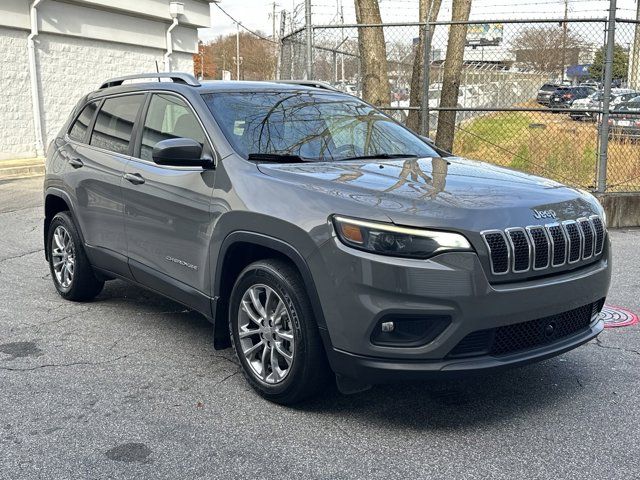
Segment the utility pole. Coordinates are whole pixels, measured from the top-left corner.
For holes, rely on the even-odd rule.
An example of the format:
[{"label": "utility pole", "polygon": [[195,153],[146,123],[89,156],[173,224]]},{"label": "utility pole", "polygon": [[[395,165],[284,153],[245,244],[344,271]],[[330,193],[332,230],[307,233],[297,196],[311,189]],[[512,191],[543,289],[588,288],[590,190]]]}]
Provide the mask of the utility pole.
[{"label": "utility pole", "polygon": [[272,15],[271,13],[272,19],[272,38],[275,42],[276,40],[276,11],[277,3],[274,1],[272,4]]},{"label": "utility pole", "polygon": [[306,38],[306,74],[307,80],[311,80],[314,78],[313,69],[313,61],[312,57],[313,53],[313,36],[312,15],[312,7],[311,0],[305,0],[305,16]]},{"label": "utility pole", "polygon": [[237,23],[236,44],[236,75],[236,80],[240,80],[240,23]]},{"label": "utility pole", "polygon": [[604,193],[606,189],[606,185],[608,154],[610,105],[613,62],[615,39],[615,35],[617,0],[610,0],[608,23],[607,24],[607,40],[604,67],[604,84],[602,108],[602,116],[600,124],[600,142],[599,157],[597,175],[597,193]]},{"label": "utility pole", "polygon": [[282,10],[280,20],[280,29],[278,38],[277,42],[277,62],[275,76],[276,80],[280,80],[282,75],[283,47],[283,38],[285,34],[286,24],[286,10]]}]

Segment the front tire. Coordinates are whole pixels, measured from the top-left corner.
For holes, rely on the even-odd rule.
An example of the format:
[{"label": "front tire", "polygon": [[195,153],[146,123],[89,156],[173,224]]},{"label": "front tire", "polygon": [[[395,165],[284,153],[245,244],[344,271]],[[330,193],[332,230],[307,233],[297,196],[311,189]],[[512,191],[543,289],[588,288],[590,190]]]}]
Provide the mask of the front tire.
[{"label": "front tire", "polygon": [[271,401],[282,404],[293,404],[316,394],[325,386],[330,374],[318,329],[303,282],[295,269],[285,262],[273,259],[255,262],[245,268],[236,281],[231,295],[229,313],[229,327],[233,346],[247,381],[259,394]]},{"label": "front tire", "polygon": [[100,293],[105,283],[96,277],[84,250],[82,242],[74,222],[69,212],[60,212],[53,218],[49,227],[47,239],[49,264],[52,280],[57,291],[63,298],[73,301],[84,301],[92,299]]}]

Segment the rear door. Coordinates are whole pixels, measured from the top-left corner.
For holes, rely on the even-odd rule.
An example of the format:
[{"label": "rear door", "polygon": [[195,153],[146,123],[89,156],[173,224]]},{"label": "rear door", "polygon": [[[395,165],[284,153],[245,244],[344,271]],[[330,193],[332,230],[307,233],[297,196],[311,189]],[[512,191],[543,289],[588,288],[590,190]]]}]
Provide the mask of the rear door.
[{"label": "rear door", "polygon": [[194,109],[183,97],[172,93],[153,93],[150,97],[140,122],[135,155],[127,166],[123,188],[125,207],[125,225],[130,268],[136,280],[192,306],[192,301],[180,297],[181,291],[206,294],[208,289],[207,267],[211,224],[209,208],[212,194],[215,172],[198,167],[177,167],[156,165],[153,161],[152,154],[154,145],[162,140],[172,138],[192,138],[202,144],[204,155],[213,156],[213,150],[202,125]]},{"label": "rear door", "polygon": [[65,150],[66,157],[69,164],[67,178],[76,203],[74,213],[87,246],[87,251],[94,265],[128,276],[128,268],[126,262],[126,239],[124,233],[124,204],[121,186],[122,179],[133,148],[132,137],[134,123],[144,102],[144,94],[128,94],[108,98],[88,104],[71,127],[68,136],[69,141]]}]

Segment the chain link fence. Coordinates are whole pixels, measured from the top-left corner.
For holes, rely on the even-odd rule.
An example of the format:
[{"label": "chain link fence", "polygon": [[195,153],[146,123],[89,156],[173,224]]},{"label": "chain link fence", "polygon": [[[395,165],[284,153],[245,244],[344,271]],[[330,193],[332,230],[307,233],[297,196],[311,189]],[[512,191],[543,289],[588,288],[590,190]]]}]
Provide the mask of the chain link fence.
[{"label": "chain link fence", "polygon": [[[456,107],[445,109],[439,105],[451,22],[368,25],[322,25],[292,32],[281,40],[280,79],[311,79],[326,82],[346,92],[362,97],[363,83],[362,55],[358,40],[364,29],[381,30],[384,36],[388,86],[381,84],[382,98],[390,97],[377,105],[397,120],[435,139],[437,128],[455,128],[454,154],[486,161],[551,178],[577,187],[608,192],[640,191],[640,100],[633,102],[640,93],[640,29],[635,21],[616,19],[611,88],[604,84],[608,19],[597,18],[565,21],[565,19],[480,21],[465,22],[467,33],[458,99]],[[446,110],[455,110],[455,125],[438,124],[440,113]],[[428,55],[420,53],[420,34],[428,46]],[[604,90],[610,90],[611,103],[606,110],[604,103]],[[606,185],[597,183],[604,169],[603,156],[606,166]],[[429,121],[419,121],[422,114]]]}]

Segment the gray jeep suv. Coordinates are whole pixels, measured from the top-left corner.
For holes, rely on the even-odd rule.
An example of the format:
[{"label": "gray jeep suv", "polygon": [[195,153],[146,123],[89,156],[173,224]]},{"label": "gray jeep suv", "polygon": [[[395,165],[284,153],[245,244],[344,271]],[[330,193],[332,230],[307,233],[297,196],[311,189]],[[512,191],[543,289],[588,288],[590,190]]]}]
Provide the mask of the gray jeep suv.
[{"label": "gray jeep suv", "polygon": [[87,300],[99,294],[106,280],[124,279],[171,298],[206,316],[213,324],[215,349],[233,346],[248,382],[263,396],[279,403],[293,403],[320,391],[334,375],[343,392],[357,391],[377,383],[492,370],[538,361],[568,351],[596,337],[604,328],[599,316],[610,282],[610,250],[603,210],[593,195],[546,179],[446,154],[360,99],[315,83],[199,82],[187,74],[136,75],[135,80],[156,77],[160,80],[129,82],[131,76],[110,80],[81,100],[48,150],[45,185],[45,250],[56,289],[66,300]]}]

